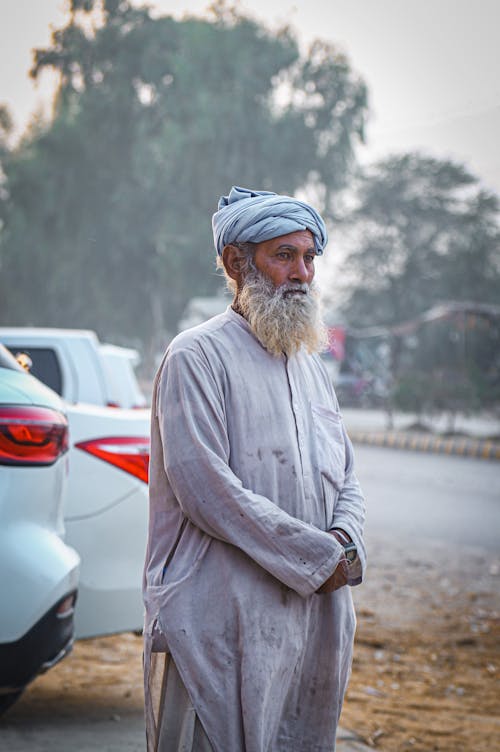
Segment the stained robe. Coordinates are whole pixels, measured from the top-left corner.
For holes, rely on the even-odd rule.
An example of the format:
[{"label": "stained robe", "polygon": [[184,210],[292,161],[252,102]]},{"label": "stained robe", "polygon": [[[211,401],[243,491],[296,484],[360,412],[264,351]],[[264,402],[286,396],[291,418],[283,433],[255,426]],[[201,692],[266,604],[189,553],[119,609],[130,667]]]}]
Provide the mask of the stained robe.
[{"label": "stained robe", "polygon": [[353,470],[353,451],[342,421],[333,387],[319,357],[302,351],[290,358],[271,356],[255,337],[245,319],[231,309],[177,336],[168,349],[155,382],[152,410],[149,535],[144,576],[145,622],[145,684],[148,751],[153,749],[158,714],[157,689],[161,676],[162,652],[170,652],[199,718],[215,752],[331,752],[351,665],[355,618],[349,585],[329,594],[315,592],[333,572],[344,553],[341,544],[326,531],[336,527],[346,530],[358,547],[358,559],[350,566],[350,586],[360,583],[365,565],[363,538],[364,500]]}]

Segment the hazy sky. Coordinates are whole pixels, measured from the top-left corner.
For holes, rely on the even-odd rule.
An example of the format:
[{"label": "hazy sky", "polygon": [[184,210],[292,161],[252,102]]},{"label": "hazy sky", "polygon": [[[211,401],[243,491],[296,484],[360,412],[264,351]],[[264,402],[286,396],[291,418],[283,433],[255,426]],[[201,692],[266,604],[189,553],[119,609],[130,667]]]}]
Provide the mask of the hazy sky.
[{"label": "hazy sky", "polygon": [[[417,148],[441,157],[450,157],[466,163],[488,186],[500,192],[500,156],[498,144],[500,131],[500,0],[294,0],[246,0],[237,5],[274,29],[288,22],[295,29],[304,47],[314,38],[324,38],[337,44],[348,55],[352,66],[365,80],[370,89],[371,115],[367,133],[368,145],[359,153],[363,160],[376,158],[390,152]],[[49,97],[51,83],[47,77],[36,87],[28,78],[32,47],[48,45],[50,38],[50,27],[59,28],[67,18],[65,0],[0,0],[0,101],[8,104],[20,131],[35,108]],[[161,14],[202,13],[209,4],[206,0],[157,0],[149,3]]]}]

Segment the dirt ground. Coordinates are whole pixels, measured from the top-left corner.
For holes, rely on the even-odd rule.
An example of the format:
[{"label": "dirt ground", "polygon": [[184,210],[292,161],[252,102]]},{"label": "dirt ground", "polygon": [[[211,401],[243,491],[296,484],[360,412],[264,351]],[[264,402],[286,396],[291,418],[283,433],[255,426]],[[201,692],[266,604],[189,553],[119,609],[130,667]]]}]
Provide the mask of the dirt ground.
[{"label": "dirt ground", "polygon": [[[491,554],[471,550],[445,551],[436,544],[419,548],[392,547],[389,555],[385,542],[369,541],[371,565],[364,585],[354,591],[358,617],[358,627],[352,677],[341,721],[343,727],[356,731],[371,748],[390,751],[491,752],[500,749],[500,561]],[[0,723],[0,748],[9,752],[43,750],[54,752],[92,750],[143,750],[141,638],[131,634],[77,642],[72,655],[47,674],[38,678]]]},{"label": "dirt ground", "polygon": [[377,749],[398,752],[409,750],[449,752],[492,752],[500,748],[500,562],[494,555],[473,550],[444,551],[438,544],[413,549],[409,555],[405,546],[391,565],[384,556],[378,557],[376,544],[371,546],[371,565],[364,585],[355,592],[358,623],[352,676],[342,716],[342,724],[357,731],[366,744]]}]

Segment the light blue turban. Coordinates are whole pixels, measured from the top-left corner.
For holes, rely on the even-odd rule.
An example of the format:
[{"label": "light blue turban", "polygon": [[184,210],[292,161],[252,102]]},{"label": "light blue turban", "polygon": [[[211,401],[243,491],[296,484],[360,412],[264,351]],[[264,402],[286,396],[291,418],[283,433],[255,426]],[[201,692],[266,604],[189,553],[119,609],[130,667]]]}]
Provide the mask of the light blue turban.
[{"label": "light blue turban", "polygon": [[328,239],[325,223],[317,211],[308,204],[291,197],[266,191],[259,191],[233,186],[228,196],[222,196],[218,203],[218,211],[212,216],[212,223],[215,247],[220,257],[225,246],[234,242],[248,242],[259,243],[276,237],[303,230],[310,230],[314,238],[316,253],[321,256]]}]

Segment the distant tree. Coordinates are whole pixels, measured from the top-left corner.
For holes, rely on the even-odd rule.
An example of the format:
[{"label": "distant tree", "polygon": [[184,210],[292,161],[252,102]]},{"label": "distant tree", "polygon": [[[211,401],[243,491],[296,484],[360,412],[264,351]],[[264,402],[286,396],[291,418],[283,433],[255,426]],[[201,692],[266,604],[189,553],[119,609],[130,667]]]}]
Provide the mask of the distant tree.
[{"label": "distant tree", "polygon": [[[440,302],[455,301],[499,304],[500,298],[500,218],[498,197],[484,190],[476,179],[461,165],[412,153],[385,160],[369,168],[359,181],[356,207],[347,218],[351,249],[346,258],[344,274],[350,282],[344,307],[345,317],[352,327],[391,326],[409,322]],[[388,336],[389,350],[387,406],[418,412],[446,412],[450,414],[498,405],[500,396],[499,351],[500,323],[498,317],[472,314],[452,314],[448,321],[409,328],[410,334],[400,331]]]},{"label": "distant tree", "polygon": [[405,154],[382,161],[367,169],[359,181],[356,208],[350,213],[345,224],[349,227],[352,248],[346,259],[344,270],[350,285],[344,309],[350,323],[357,326],[400,323],[420,314],[439,302],[450,300],[498,303],[500,291],[500,208],[497,196],[484,190],[479,183],[462,165],[415,154]]},{"label": "distant tree", "polygon": [[152,18],[147,8],[135,8],[125,0],[72,0],[69,24],[54,32],[50,49],[36,51],[32,74],[35,78],[48,67],[61,74],[53,121],[26,134],[19,146],[4,157],[4,192],[0,205],[1,230],[0,239],[0,318],[6,323],[88,326],[117,339],[147,338],[154,332],[173,331],[189,297],[213,293],[221,284],[215,273],[210,221],[218,197],[235,184],[293,193],[312,185],[327,217],[332,215],[334,196],[349,176],[355,141],[362,138],[367,89],[352,71],[347,60],[329,44],[315,41],[305,59],[300,56],[296,40],[289,28],[274,34],[220,2],[215,5],[215,20]]},{"label": "distant tree", "polygon": [[6,140],[11,131],[13,126],[12,119],[10,113],[8,109],[5,105],[0,105],[0,149],[2,150],[0,153],[2,156],[6,147]]},{"label": "distant tree", "polygon": [[392,342],[393,348],[397,347],[398,358],[391,396],[394,406],[399,409],[422,414],[448,413],[450,431],[457,413],[471,413],[481,409],[500,408],[500,307],[496,307],[496,313],[473,312],[467,310],[452,312],[441,320],[423,324],[414,335],[409,337],[401,336]]}]

